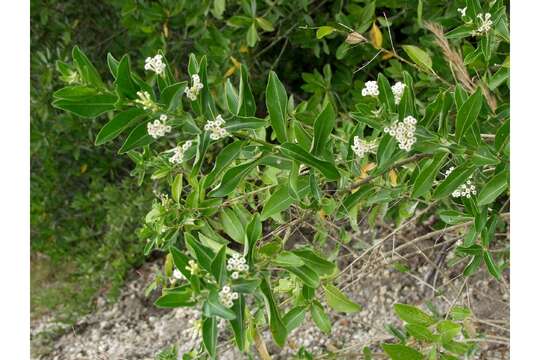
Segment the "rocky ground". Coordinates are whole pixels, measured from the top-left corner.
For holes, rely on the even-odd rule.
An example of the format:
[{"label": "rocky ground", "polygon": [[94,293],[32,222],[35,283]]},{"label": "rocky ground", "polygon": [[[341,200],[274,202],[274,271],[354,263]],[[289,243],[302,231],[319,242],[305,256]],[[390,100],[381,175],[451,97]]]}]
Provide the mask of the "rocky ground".
[{"label": "rocky ground", "polygon": [[[430,250],[422,251],[422,241],[409,252],[391,253],[397,244],[391,244],[371,253],[367,259],[357,262],[344,276],[342,286],[348,286],[346,291],[351,298],[363,305],[363,310],[355,314],[341,315],[333,313],[333,336],[325,336],[309,321],[293,332],[285,349],[274,348],[268,333],[263,335],[274,359],[288,359],[302,345],[318,356],[333,351],[338,359],[360,359],[362,347],[379,344],[392,338],[385,328],[386,323],[399,324],[391,306],[397,302],[420,305],[430,301],[443,313],[454,305],[465,305],[470,307],[474,314],[474,326],[477,332],[489,340],[480,342],[481,351],[478,359],[508,359],[509,317],[508,279],[498,283],[483,269],[471,278],[464,279],[460,274],[460,266],[447,267],[448,258],[444,256],[441,262],[441,251]],[[118,301],[112,305],[99,298],[96,311],[80,320],[73,327],[67,328],[43,318],[32,324],[32,348],[35,360],[108,359],[154,359],[158,352],[176,343],[180,354],[192,348],[200,340],[192,326],[200,314],[194,309],[160,310],[152,306],[152,298],[144,297],[144,289],[150,280],[158,263],[150,263],[133,273]],[[245,358],[230,346],[222,346],[219,359],[240,359]],[[395,265],[396,260],[407,264],[409,271]],[[228,330],[222,328],[221,336],[226,339]],[[346,257],[341,268],[348,262]],[[427,248],[434,247],[432,241]]]}]

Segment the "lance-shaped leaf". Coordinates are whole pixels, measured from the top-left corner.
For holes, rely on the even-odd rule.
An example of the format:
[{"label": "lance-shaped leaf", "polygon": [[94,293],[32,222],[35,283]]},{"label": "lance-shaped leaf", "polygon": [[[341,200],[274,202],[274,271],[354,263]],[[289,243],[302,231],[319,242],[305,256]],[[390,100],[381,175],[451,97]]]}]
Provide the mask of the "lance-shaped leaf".
[{"label": "lance-shaped leaf", "polygon": [[335,310],[339,312],[343,312],[348,313],[357,312],[361,310],[361,306],[358,304],[352,301],[343,293],[339,289],[334,286],[330,284],[325,284],[323,287],[327,304]]},{"label": "lance-shaped leaf", "polygon": [[[281,185],[270,197],[265,203],[261,214],[262,221],[270,217],[283,211],[292,205],[296,200],[292,197],[291,197],[289,189],[287,185]],[[298,181],[298,189],[297,193],[299,197],[304,197],[309,191],[309,179],[306,177],[300,177]]]},{"label": "lance-shaped leaf", "polygon": [[88,118],[94,118],[108,111],[114,110],[117,97],[111,94],[102,94],[98,95],[94,95],[85,97],[69,98],[60,98],[53,101],[52,105],[57,108],[70,112],[78,116]]},{"label": "lance-shaped leaf", "polygon": [[482,94],[480,88],[471,96],[460,106],[456,116],[456,138],[459,143],[462,137],[473,125],[477,120],[477,119],[482,107],[483,99]]},{"label": "lance-shaped leaf", "polygon": [[124,131],[131,124],[140,120],[145,116],[145,112],[141,109],[137,108],[132,108],[118,114],[104,126],[101,128],[100,132],[96,135],[95,145],[101,145],[114,139]]},{"label": "lance-shaped leaf", "polygon": [[203,312],[205,316],[209,317],[218,316],[224,319],[228,320],[232,320],[236,318],[236,315],[234,311],[226,307],[222,304],[219,301],[217,290],[212,290],[208,296],[207,300],[203,303]]},{"label": "lance-shaped leaf", "polygon": [[304,306],[298,306],[293,308],[288,312],[284,315],[283,320],[287,329],[288,333],[290,333],[296,328],[302,324],[304,320],[306,311],[306,307]]},{"label": "lance-shaped leaf", "polygon": [[313,143],[311,148],[311,152],[316,156],[321,154],[324,147],[328,142],[335,123],[336,114],[335,113],[332,104],[328,102],[322,112],[316,117],[314,124],[314,134]]},{"label": "lance-shaped leaf", "polygon": [[486,205],[491,203],[508,188],[508,171],[502,171],[491,178],[480,192],[478,196],[477,201],[478,206]]},{"label": "lance-shaped leaf", "polygon": [[315,323],[320,330],[325,333],[330,334],[332,326],[329,318],[321,304],[316,300],[314,300],[311,305],[311,312],[312,318]]},{"label": "lance-shaped leaf", "polygon": [[387,78],[383,74],[379,72],[377,81],[380,93],[379,100],[380,98],[390,112],[395,112],[395,101],[393,93],[389,82]]},{"label": "lance-shaped leaf", "polygon": [[275,72],[270,71],[266,90],[266,104],[270,118],[271,125],[276,137],[280,143],[286,143],[288,138],[287,133],[288,124],[287,119],[287,95],[284,87]]},{"label": "lance-shaped leaf", "polygon": [[78,46],[74,46],[72,50],[72,57],[79,71],[80,76],[83,81],[96,87],[99,88],[103,87],[103,83],[101,77],[99,73],[92,63],[84,53]]},{"label": "lance-shaped leaf", "polygon": [[404,304],[395,304],[394,309],[396,313],[404,322],[413,324],[417,324],[427,326],[434,324],[436,320],[426,313],[416,307],[410,305]]},{"label": "lance-shaped leaf", "polygon": [[219,286],[223,286],[226,279],[226,253],[227,247],[225,244],[217,253],[213,260],[211,264],[212,274],[216,280],[216,281]]},{"label": "lance-shaped leaf", "polygon": [[273,294],[267,279],[265,277],[261,283],[260,288],[264,296],[266,301],[267,311],[269,317],[270,329],[274,340],[278,346],[283,347],[285,343],[287,336],[287,330],[284,324],[277,306],[274,299]]},{"label": "lance-shaped leaf", "polygon": [[205,187],[211,186],[219,175],[225,170],[227,166],[235,160],[238,156],[245,142],[237,140],[223,148],[219,153],[217,157],[213,168],[210,173],[206,176],[205,181]]},{"label": "lance-shaped leaf", "polygon": [[262,159],[260,158],[242,164],[230,169],[225,173],[219,186],[215,189],[210,192],[208,196],[215,197],[223,197],[231,193],[236,187],[258,163]]},{"label": "lance-shaped leaf", "polygon": [[249,266],[252,267],[253,265],[253,252],[255,248],[257,241],[261,238],[262,234],[262,224],[260,216],[258,213],[255,213],[252,218],[249,224],[247,225],[245,233],[245,240],[244,255]]},{"label": "lance-shaped leaf", "polygon": [[185,233],[184,237],[186,245],[196,258],[198,262],[203,268],[209,272],[212,272],[212,262],[214,255],[212,251],[208,248],[198,242],[194,236],[189,233]]},{"label": "lance-shaped leaf", "polygon": [[117,91],[119,95],[124,96],[130,99],[135,99],[137,96],[137,92],[140,88],[134,81],[132,77],[130,65],[130,60],[128,55],[124,55],[121,59],[118,66],[116,79],[115,83]]},{"label": "lance-shaped leaf", "polygon": [[445,180],[443,180],[435,190],[433,195],[434,199],[440,199],[449,195],[457,188],[461,185],[466,182],[470,175],[474,172],[475,168],[472,164],[468,163],[464,163],[453,170],[448,176]]},{"label": "lance-shaped leaf", "polygon": [[337,266],[333,263],[325,259],[319,255],[314,251],[307,247],[296,249],[292,251],[292,252],[303,260],[303,262],[320,275],[323,276],[329,276],[333,274],[337,270]]},{"label": "lance-shaped leaf", "polygon": [[440,169],[446,161],[447,154],[444,152],[436,154],[432,160],[425,163],[421,169],[413,184],[412,197],[419,197],[429,192],[433,185],[433,183]]},{"label": "lance-shaped leaf", "polygon": [[400,344],[382,344],[383,350],[387,353],[391,360],[421,360],[425,358],[421,353],[414,349],[410,347]]},{"label": "lance-shaped leaf", "polygon": [[312,155],[300,147],[299,145],[291,143],[285,143],[280,146],[280,150],[283,155],[288,158],[310,166],[320,171],[327,179],[336,181],[340,179],[340,175],[338,170],[333,164],[329,162],[316,157]]},{"label": "lance-shaped leaf", "polygon": [[232,310],[236,316],[234,320],[229,320],[234,333],[235,341],[240,351],[244,351],[246,344],[246,335],[245,331],[246,327],[244,323],[244,314],[245,304],[244,295],[240,294],[238,300],[234,302]]},{"label": "lance-shaped leaf", "polygon": [[130,133],[120,149],[119,152],[121,154],[142,146],[150,144],[155,140],[148,134],[147,129],[147,122],[145,121],[134,128]]},{"label": "lance-shaped leaf", "polygon": [[310,287],[315,288],[319,286],[320,282],[318,274],[311,268],[305,265],[301,266],[283,266],[286,270],[298,277],[303,283]]},{"label": "lance-shaped leaf", "polygon": [[193,298],[191,290],[185,290],[187,291],[171,292],[163,295],[154,302],[155,306],[162,308],[192,307],[196,303]]},{"label": "lance-shaped leaf", "polygon": [[210,317],[203,320],[202,333],[202,337],[204,346],[211,359],[216,359],[216,349],[218,330],[217,323],[217,319],[214,317]]},{"label": "lance-shaped leaf", "polygon": [[248,74],[246,66],[242,64],[240,68],[240,80],[238,102],[237,108],[236,115],[250,117],[254,115],[256,111],[256,105],[255,100],[250,87]]}]

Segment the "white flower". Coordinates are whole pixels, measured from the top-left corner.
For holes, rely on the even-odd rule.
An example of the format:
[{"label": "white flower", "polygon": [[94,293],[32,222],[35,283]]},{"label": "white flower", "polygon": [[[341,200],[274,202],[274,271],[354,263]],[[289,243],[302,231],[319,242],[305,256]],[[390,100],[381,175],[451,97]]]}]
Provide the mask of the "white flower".
[{"label": "white flower", "polygon": [[234,279],[238,279],[240,276],[242,274],[249,271],[249,267],[246,263],[246,259],[244,257],[240,257],[240,255],[235,253],[232,257],[228,259],[226,267],[228,271],[232,271],[231,277]]},{"label": "white flower", "polygon": [[159,75],[163,74],[166,67],[166,65],[162,60],[162,55],[158,54],[153,57],[154,58],[150,57],[146,58],[144,67],[147,71],[149,70],[154,72]]},{"label": "white flower", "polygon": [[486,34],[490,31],[493,24],[490,13],[479,13],[476,17],[480,20],[480,24],[478,28],[474,31],[472,33],[473,36],[480,36]]},{"label": "white flower", "polygon": [[199,269],[199,267],[197,263],[193,260],[189,260],[188,262],[188,266],[186,266],[186,270],[190,271],[191,275],[195,275],[198,273]]},{"label": "white flower", "polygon": [[366,154],[372,152],[377,148],[377,144],[374,142],[369,142],[365,140],[359,138],[359,136],[355,136],[353,140],[353,144],[351,147],[352,149],[356,154],[359,158],[363,158]]},{"label": "white flower", "polygon": [[135,104],[136,103],[140,104],[143,108],[145,110],[151,110],[152,112],[156,112],[158,111],[158,107],[156,103],[154,103],[150,96],[150,94],[146,91],[138,91],[137,93],[138,99],[135,100]]},{"label": "white flower", "polygon": [[226,123],[225,122],[221,115],[218,115],[214,121],[208,120],[204,127],[204,130],[210,132],[210,138],[213,140],[218,140],[222,138],[227,137],[229,134],[226,129],[225,130],[222,126]]},{"label": "white flower", "polygon": [[197,98],[198,94],[202,88],[205,86],[200,82],[200,78],[198,74],[193,74],[191,78],[192,83],[191,87],[185,89],[184,91],[186,95],[191,101],[195,101]]},{"label": "white flower", "polygon": [[239,296],[238,293],[232,291],[232,289],[228,286],[224,286],[219,293],[219,299],[222,304],[230,309],[233,305],[233,300],[238,299]]},{"label": "white flower", "polygon": [[394,96],[395,103],[397,106],[400,102],[406,86],[405,84],[401,82],[396,82],[391,88],[392,92]]},{"label": "white flower", "polygon": [[379,95],[379,91],[377,82],[375,81],[369,81],[365,83],[365,87],[362,90],[362,96],[373,96],[375,97]]},{"label": "white flower", "polygon": [[463,7],[465,8],[458,8],[458,10],[457,11],[461,14],[461,18],[462,17],[466,16],[466,13],[467,7]]},{"label": "white flower", "polygon": [[149,122],[147,125],[147,130],[149,135],[155,139],[156,139],[163,136],[171,131],[171,129],[172,129],[170,125],[166,125],[167,116],[163,114],[162,113],[159,120],[157,119],[153,121],[155,122]]},{"label": "white flower", "polygon": [[406,151],[410,151],[413,145],[417,140],[415,136],[416,126],[417,121],[413,116],[408,116],[401,122],[396,122],[389,127],[384,127],[384,132],[395,138],[398,142],[399,148]]},{"label": "white flower", "polygon": [[[477,194],[476,186],[472,183],[472,174],[463,185],[462,183],[457,189],[452,192],[452,197],[457,198],[462,197],[471,198],[472,196]],[[451,167],[445,171],[445,179],[454,171],[454,167]]]},{"label": "white flower", "polygon": [[192,146],[192,141],[188,140],[181,146],[177,146],[176,148],[172,149],[173,152],[173,156],[168,161],[174,164],[178,164],[182,162],[184,157],[184,153]]},{"label": "white flower", "polygon": [[173,278],[177,280],[181,280],[185,279],[185,277],[180,270],[176,269],[174,269],[172,276]]}]

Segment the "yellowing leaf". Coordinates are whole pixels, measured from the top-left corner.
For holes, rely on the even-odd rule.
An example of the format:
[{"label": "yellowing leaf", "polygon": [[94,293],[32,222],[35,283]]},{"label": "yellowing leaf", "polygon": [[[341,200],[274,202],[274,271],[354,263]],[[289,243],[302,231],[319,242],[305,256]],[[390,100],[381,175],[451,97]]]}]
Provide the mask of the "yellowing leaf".
[{"label": "yellowing leaf", "polygon": [[231,66],[226,72],[224,75],[225,78],[226,76],[226,78],[231,76],[236,72],[237,68],[235,66]]},{"label": "yellowing leaf", "polygon": [[316,34],[317,38],[317,39],[321,39],[331,34],[336,31],[336,29],[330,26],[323,26],[319,27]]},{"label": "yellowing leaf", "polygon": [[403,49],[405,50],[407,54],[416,64],[425,69],[430,69],[431,71],[432,65],[432,60],[429,54],[423,50],[415,46],[411,45],[402,45]]},{"label": "yellowing leaf", "polygon": [[383,60],[387,60],[393,57],[395,55],[392,53],[393,52],[388,51],[384,52],[384,53],[382,57]]},{"label": "yellowing leaf", "polygon": [[359,179],[361,180],[367,177],[369,172],[375,168],[376,167],[376,163],[371,162],[363,165],[360,170],[361,170],[361,175],[360,173]]},{"label": "yellowing leaf", "polygon": [[87,164],[83,164],[80,168],[80,173],[83,174],[87,171],[88,167],[88,165]]},{"label": "yellowing leaf", "polygon": [[249,51],[248,47],[247,47],[244,45],[242,45],[239,49],[240,52],[243,53],[247,53]]},{"label": "yellowing leaf", "polygon": [[389,178],[391,186],[396,187],[397,185],[397,172],[393,169],[392,168],[389,172]]},{"label": "yellowing leaf", "polygon": [[376,23],[374,22],[372,27],[370,31],[370,35],[371,41],[373,45],[376,49],[380,49],[382,47],[383,39],[382,33]]}]

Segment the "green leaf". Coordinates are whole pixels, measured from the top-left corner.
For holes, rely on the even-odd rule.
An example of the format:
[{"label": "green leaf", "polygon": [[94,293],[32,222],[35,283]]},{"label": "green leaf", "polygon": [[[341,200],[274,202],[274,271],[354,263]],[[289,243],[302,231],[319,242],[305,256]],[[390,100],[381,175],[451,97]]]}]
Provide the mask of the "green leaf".
[{"label": "green leaf", "polygon": [[264,31],[268,31],[270,32],[274,31],[274,28],[272,24],[269,20],[266,19],[261,17],[257,17],[256,19],[257,23]]},{"label": "green leaf", "polygon": [[199,173],[201,169],[205,156],[211,141],[210,137],[209,132],[205,131],[202,133],[197,135],[197,150],[196,155],[193,166],[191,170],[190,177],[192,178],[196,177]]},{"label": "green leaf", "polygon": [[226,80],[225,87],[225,95],[227,103],[227,107],[230,113],[235,114],[237,113],[238,109],[238,105],[239,101],[238,94],[234,86],[231,82],[229,78]]},{"label": "green leaf", "polygon": [[145,113],[142,109],[136,108],[132,108],[118,114],[104,126],[100,130],[96,137],[95,144],[97,146],[101,145],[107,142],[111,141],[121,134],[131,123],[138,121],[144,117]]},{"label": "green leaf", "polygon": [[134,128],[130,133],[120,149],[118,153],[122,154],[134,149],[142,146],[147,145],[155,141],[149,134],[148,136],[147,127],[147,122],[145,121]]},{"label": "green leaf", "polygon": [[433,185],[433,183],[440,169],[444,164],[447,157],[447,153],[443,152],[435,154],[435,155],[431,162],[427,162],[421,169],[413,184],[412,197],[419,197],[424,195],[430,191]]},{"label": "green leaf", "polygon": [[110,71],[114,78],[118,77],[117,76],[117,74],[119,62],[117,59],[115,59],[113,55],[109,52],[107,55],[107,63]]},{"label": "green leaf", "polygon": [[211,186],[219,175],[224,171],[226,167],[234,161],[238,156],[245,142],[237,140],[222,149],[217,156],[214,166],[210,173],[206,176],[205,181],[205,187]]},{"label": "green leaf", "polygon": [[103,94],[101,95],[97,95],[85,97],[72,98],[68,99],[63,98],[54,100],[51,104],[55,107],[72,113],[78,116],[88,118],[94,118],[108,111],[114,110],[117,97],[111,94]]},{"label": "green leaf", "polygon": [[295,255],[299,256],[307,265],[321,276],[330,276],[334,274],[337,270],[337,266],[333,263],[325,259],[319,255],[314,251],[307,247],[292,250]]},{"label": "green leaf", "polygon": [[73,86],[69,86],[62,88],[58,90],[53,93],[53,97],[56,99],[62,99],[75,100],[79,98],[83,98],[92,96],[99,95],[99,91],[92,87],[85,86],[81,85],[75,85]]},{"label": "green leaf", "polygon": [[[294,198],[290,196],[289,189],[287,185],[281,185],[277,189],[264,204],[263,209],[261,213],[261,219],[265,220],[270,217],[283,211],[291,206],[295,202]],[[299,184],[298,195],[301,197],[305,196],[309,190],[309,180],[305,177],[301,177],[298,182]]]},{"label": "green leaf", "polygon": [[251,268],[253,265],[253,252],[255,248],[257,241],[261,238],[262,234],[262,224],[260,216],[258,213],[255,213],[246,228],[245,235],[246,239],[245,243],[244,254],[246,258],[247,263]]},{"label": "green leaf", "polygon": [[320,282],[318,274],[311,268],[305,265],[297,267],[293,266],[283,266],[286,270],[298,277],[303,283],[310,287],[315,288],[319,286]]},{"label": "green leaf", "polygon": [[483,254],[484,261],[490,274],[498,280],[500,281],[501,279],[501,271],[499,267],[495,262],[489,251],[484,251]]},{"label": "green leaf", "polygon": [[192,297],[191,291],[185,291],[181,292],[174,292],[168,293],[162,296],[155,301],[154,305],[159,308],[169,308],[186,307],[190,307],[196,304],[196,303]]},{"label": "green leaf", "polygon": [[328,102],[322,112],[316,117],[314,124],[314,134],[313,143],[311,149],[311,153],[316,156],[321,154],[325,146],[330,140],[330,135],[334,127],[336,115],[333,108],[332,104]]},{"label": "green leaf", "polygon": [[433,195],[434,199],[440,199],[449,195],[457,188],[464,183],[465,183],[469,176],[473,174],[475,167],[469,163],[464,163],[454,169],[446,179],[441,182],[435,190]]},{"label": "green leaf", "polygon": [[288,333],[290,333],[296,328],[302,324],[304,320],[306,311],[306,307],[304,306],[298,306],[293,308],[283,316],[283,321],[285,324]]},{"label": "green leaf", "polygon": [[316,33],[316,35],[317,39],[321,39],[331,34],[337,30],[333,27],[329,26],[323,26],[319,27]]},{"label": "green leaf", "polygon": [[431,58],[428,53],[421,49],[413,45],[403,45],[402,47],[410,58],[418,65],[422,68],[430,70],[432,69],[432,62]]},{"label": "green leaf", "polygon": [[119,95],[122,95],[130,99],[133,99],[137,98],[137,92],[141,87],[137,86],[133,80],[131,73],[129,55],[124,55],[121,59],[119,65],[118,65],[116,81],[115,80],[116,89]]},{"label": "green leaf", "polygon": [[407,346],[399,344],[382,344],[383,349],[389,356],[391,360],[423,360],[423,355],[416,350]]},{"label": "green leaf", "polygon": [[202,337],[204,346],[206,350],[212,359],[216,359],[216,348],[218,331],[217,324],[217,319],[214,317],[209,317],[204,320],[202,328]]},{"label": "green leaf", "polygon": [[264,278],[261,283],[260,288],[262,292],[265,297],[269,319],[270,327],[271,332],[274,340],[278,346],[283,347],[285,343],[287,336],[287,330],[280,315],[279,310],[275,302],[268,280]]},{"label": "green leaf", "polygon": [[395,304],[394,309],[396,313],[401,319],[407,323],[416,324],[427,326],[429,326],[436,322],[432,317],[416,307],[410,305],[404,304]]},{"label": "green leaf", "polygon": [[243,244],[245,239],[244,238],[245,234],[243,225],[241,221],[237,215],[233,210],[229,208],[224,208],[220,213],[221,223],[226,234],[234,240],[239,243]]},{"label": "green leaf", "polygon": [[325,312],[321,304],[316,300],[314,300],[311,305],[311,315],[313,320],[319,329],[323,332],[327,334],[331,332],[332,325],[328,316]]},{"label": "green leaf", "polygon": [[396,148],[396,142],[393,137],[388,134],[384,134],[379,144],[377,152],[377,160],[379,168],[383,168],[389,163]]},{"label": "green leaf", "polygon": [[280,266],[291,266],[295,267],[304,265],[304,263],[302,259],[293,253],[289,251],[284,250],[278,254],[272,261],[274,263]]},{"label": "green leaf", "polygon": [[187,268],[189,264],[189,257],[181,252],[181,251],[174,247],[170,247],[170,252],[173,258],[173,262],[176,269],[177,269],[190,281],[192,276],[191,273]]},{"label": "green leaf", "polygon": [[296,144],[290,143],[283,143],[280,148],[281,153],[286,157],[290,159],[295,160],[315,168],[321,172],[327,179],[336,181],[340,179],[340,173],[334,165],[327,161],[317,158],[306,151]]},{"label": "green leaf", "polygon": [[214,255],[210,249],[206,247],[199,243],[193,235],[189,233],[185,233],[184,237],[186,245],[192,252],[196,258],[200,266],[209,272],[212,272],[212,262]]},{"label": "green leaf", "polygon": [[258,279],[238,279],[232,281],[231,286],[232,290],[239,293],[253,293],[259,286],[262,280]]},{"label": "green leaf", "polygon": [[461,332],[461,325],[458,324],[449,320],[441,320],[437,325],[437,329],[442,338],[442,342],[450,341],[455,337]]},{"label": "green leaf", "polygon": [[251,116],[247,117],[235,116],[232,120],[228,120],[224,128],[230,132],[241,130],[248,129],[254,130],[266,127],[268,124],[266,120]]},{"label": "green leaf", "polygon": [[416,324],[406,324],[405,327],[408,333],[416,339],[420,341],[427,342],[431,343],[435,341],[436,339],[435,335],[425,326]]},{"label": "green leaf", "polygon": [[84,53],[78,46],[74,46],[72,53],[72,57],[77,66],[80,75],[82,80],[86,83],[94,86],[98,88],[103,88],[103,83],[100,74],[88,58]]},{"label": "green leaf", "polygon": [[379,87],[380,93],[379,97],[386,106],[389,112],[395,112],[395,101],[394,96],[392,92],[390,83],[383,73],[379,73],[377,82]]},{"label": "green leaf", "polygon": [[256,105],[254,97],[250,87],[248,74],[246,66],[242,64],[240,68],[240,76],[239,92],[237,110],[235,114],[239,116],[246,117],[251,117],[255,115],[256,109]]},{"label": "green leaf", "polygon": [[350,313],[357,312],[361,310],[361,306],[358,304],[352,301],[343,293],[339,289],[334,286],[330,284],[325,284],[323,287],[327,304],[336,311],[341,312]]},{"label": "green leaf", "polygon": [[220,287],[223,286],[226,279],[226,253],[227,247],[225,244],[217,253],[213,260],[211,264],[212,274],[216,280],[217,283]]},{"label": "green leaf", "polygon": [[179,203],[183,185],[183,177],[182,173],[178,173],[175,177],[171,186],[171,191],[172,197],[175,202]]},{"label": "green leaf", "polygon": [[472,315],[472,313],[470,309],[466,307],[462,306],[455,306],[451,309],[450,316],[455,320],[460,321],[464,320]]},{"label": "green leaf", "polygon": [[275,72],[270,71],[266,90],[266,104],[270,118],[271,125],[276,137],[280,143],[286,143],[288,138],[287,133],[288,124],[287,117],[287,95],[284,87]]},{"label": "green leaf", "polygon": [[238,300],[234,302],[234,304],[232,309],[236,316],[235,319],[231,320],[230,321],[233,331],[236,343],[240,351],[244,351],[246,346],[246,335],[245,331],[246,327],[244,320],[245,303],[244,296],[240,293]]},{"label": "green leaf", "polygon": [[478,206],[481,206],[489,204],[496,200],[496,198],[500,195],[507,189],[508,185],[508,171],[503,171],[494,175],[487,183],[480,192],[478,196],[477,201]]},{"label": "green leaf", "polygon": [[213,289],[210,293],[207,299],[203,305],[203,312],[205,316],[209,317],[218,316],[227,320],[232,320],[236,318],[236,314],[231,309],[227,308],[219,302],[217,291]]},{"label": "green leaf", "polygon": [[456,138],[459,143],[461,138],[468,130],[477,120],[479,114],[482,107],[483,100],[482,93],[479,87],[476,92],[467,99],[459,109],[456,116]]},{"label": "green leaf", "polygon": [[247,34],[246,35],[246,40],[249,47],[254,47],[258,41],[259,39],[258,32],[257,34],[257,29],[255,25],[255,23],[252,23],[248,30]]},{"label": "green leaf", "polygon": [[225,173],[219,186],[215,189],[210,192],[208,196],[215,197],[223,197],[233,192],[236,187],[258,163],[262,159],[255,159],[230,169]]},{"label": "green leaf", "polygon": [[187,82],[185,81],[170,85],[163,89],[160,95],[160,103],[162,103],[169,112],[175,112],[180,105],[181,107],[182,96],[184,95],[184,91],[187,86]]}]

